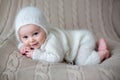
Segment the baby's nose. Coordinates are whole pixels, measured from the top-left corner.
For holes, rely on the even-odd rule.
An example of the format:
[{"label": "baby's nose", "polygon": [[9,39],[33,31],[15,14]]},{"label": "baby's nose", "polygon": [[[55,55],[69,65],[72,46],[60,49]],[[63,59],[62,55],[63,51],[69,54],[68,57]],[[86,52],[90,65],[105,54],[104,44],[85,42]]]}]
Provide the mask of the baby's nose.
[{"label": "baby's nose", "polygon": [[33,42],[34,40],[35,39],[31,37],[30,40],[30,42]]}]

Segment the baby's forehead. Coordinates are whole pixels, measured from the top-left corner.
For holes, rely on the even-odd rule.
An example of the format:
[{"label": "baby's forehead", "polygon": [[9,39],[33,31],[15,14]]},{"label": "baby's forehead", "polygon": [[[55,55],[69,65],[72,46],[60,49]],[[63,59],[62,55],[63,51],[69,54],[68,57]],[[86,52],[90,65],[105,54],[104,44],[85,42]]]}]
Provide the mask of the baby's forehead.
[{"label": "baby's forehead", "polygon": [[40,26],[35,25],[31,24],[29,24],[22,26],[19,30],[20,33],[23,33],[24,31],[24,33],[36,31],[43,30]]}]

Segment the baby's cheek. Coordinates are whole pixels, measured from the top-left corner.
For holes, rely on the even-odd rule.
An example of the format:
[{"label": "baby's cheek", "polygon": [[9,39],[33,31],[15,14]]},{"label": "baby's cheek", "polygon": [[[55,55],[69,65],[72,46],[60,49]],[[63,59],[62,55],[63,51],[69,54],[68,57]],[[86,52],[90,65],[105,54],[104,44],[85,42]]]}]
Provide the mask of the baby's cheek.
[{"label": "baby's cheek", "polygon": [[25,44],[27,46],[29,46],[29,42],[25,41],[22,43]]}]

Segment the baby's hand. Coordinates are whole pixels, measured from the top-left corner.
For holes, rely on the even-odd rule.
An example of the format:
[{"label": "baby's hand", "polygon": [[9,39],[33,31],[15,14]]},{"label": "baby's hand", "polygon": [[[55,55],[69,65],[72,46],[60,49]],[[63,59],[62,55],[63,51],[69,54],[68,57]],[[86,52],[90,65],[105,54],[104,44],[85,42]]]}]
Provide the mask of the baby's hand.
[{"label": "baby's hand", "polygon": [[[20,52],[21,54],[26,56],[29,57],[30,57],[32,52],[30,52],[34,49],[29,46],[23,45],[22,47],[21,45]],[[29,56],[29,54],[30,54],[30,55]]]},{"label": "baby's hand", "polygon": [[23,45],[22,47],[21,45],[20,52],[23,56],[24,55],[30,50],[30,47],[28,46]]},{"label": "baby's hand", "polygon": [[26,55],[28,58],[32,58],[33,50],[30,50],[30,51],[26,53]]}]

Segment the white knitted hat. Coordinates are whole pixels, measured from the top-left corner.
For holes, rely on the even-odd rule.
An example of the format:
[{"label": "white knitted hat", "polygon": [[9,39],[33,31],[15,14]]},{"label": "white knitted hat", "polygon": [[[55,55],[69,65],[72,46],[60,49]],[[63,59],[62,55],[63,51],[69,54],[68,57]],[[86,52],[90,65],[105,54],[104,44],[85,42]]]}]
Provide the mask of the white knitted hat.
[{"label": "white knitted hat", "polygon": [[42,28],[46,33],[47,35],[47,28],[48,24],[46,20],[44,15],[43,14],[38,8],[34,7],[28,7],[24,8],[21,10],[20,11],[17,15],[15,21],[15,30],[16,36],[19,42],[21,42],[18,34],[20,28],[25,25],[29,24],[33,24],[38,26]]}]

